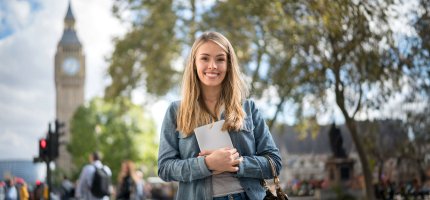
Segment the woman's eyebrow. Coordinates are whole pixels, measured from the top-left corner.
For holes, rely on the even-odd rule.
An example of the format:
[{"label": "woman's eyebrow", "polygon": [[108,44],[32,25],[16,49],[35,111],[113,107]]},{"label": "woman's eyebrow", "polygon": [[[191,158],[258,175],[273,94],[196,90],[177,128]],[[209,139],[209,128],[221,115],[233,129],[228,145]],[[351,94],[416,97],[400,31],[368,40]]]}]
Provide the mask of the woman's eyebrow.
[{"label": "woman's eyebrow", "polygon": [[[221,53],[217,55],[214,57],[218,57],[222,56],[223,57],[227,55],[225,53]],[[200,55],[206,56],[210,56],[210,54],[206,53],[201,53]]]}]

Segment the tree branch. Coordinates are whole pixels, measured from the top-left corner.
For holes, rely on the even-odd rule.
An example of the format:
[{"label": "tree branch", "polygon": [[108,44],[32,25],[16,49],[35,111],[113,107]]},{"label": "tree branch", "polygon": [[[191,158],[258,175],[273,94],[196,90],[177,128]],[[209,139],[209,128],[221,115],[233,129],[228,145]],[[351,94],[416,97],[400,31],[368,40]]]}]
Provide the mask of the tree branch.
[{"label": "tree branch", "polygon": [[285,96],[282,96],[281,99],[282,100],[278,103],[276,111],[272,119],[270,120],[268,125],[269,129],[270,130],[271,130],[278,115],[282,108],[285,101]]},{"label": "tree branch", "polygon": [[357,114],[360,109],[361,105],[362,98],[363,92],[361,84],[359,84],[359,100],[355,110],[353,113],[351,118],[354,119],[356,114]]}]

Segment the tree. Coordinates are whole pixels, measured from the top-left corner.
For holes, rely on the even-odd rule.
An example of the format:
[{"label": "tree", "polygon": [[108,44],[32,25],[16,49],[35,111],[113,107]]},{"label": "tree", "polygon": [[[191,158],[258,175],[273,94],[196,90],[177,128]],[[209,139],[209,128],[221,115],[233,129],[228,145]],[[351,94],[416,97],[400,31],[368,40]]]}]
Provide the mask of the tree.
[{"label": "tree", "polygon": [[[180,56],[189,49],[190,41],[182,38],[192,38],[200,30],[214,30],[225,34],[232,42],[251,87],[253,96],[260,99],[269,96],[268,104],[276,109],[270,121],[270,128],[277,119],[277,116],[286,109],[286,101],[298,105],[296,115],[305,118],[303,106],[311,100],[314,112],[323,111],[333,103],[326,100],[329,95],[334,95],[336,106],[342,114],[350,132],[360,159],[365,179],[367,199],[374,199],[372,184],[372,170],[356,126],[357,119],[367,119],[366,110],[380,111],[389,100],[400,94],[405,85],[421,89],[423,85],[415,84],[413,80],[425,80],[428,75],[422,75],[425,65],[418,65],[399,53],[403,47],[397,43],[388,24],[388,14],[391,9],[393,1],[359,1],[299,0],[295,1],[277,0],[260,1],[254,0],[245,1],[233,0],[228,2],[216,1],[208,8],[193,1],[166,1],[170,4],[163,3],[168,14],[172,16],[167,30],[177,31],[170,40],[183,47],[175,50],[163,49],[160,54]],[[133,17],[143,13],[150,17],[143,18],[137,17],[137,23],[131,30],[147,30],[153,34],[160,31],[141,22],[162,23],[159,19],[150,15],[157,7],[153,1],[120,1],[123,5],[134,13]],[[121,88],[134,88],[135,85],[127,83],[117,91],[129,91]],[[136,59],[127,59],[132,67]],[[129,44],[134,44],[140,40],[135,40]],[[168,69],[179,69],[170,66]],[[122,81],[114,81],[112,85]],[[137,67],[144,68],[144,64]],[[117,76],[111,72],[110,76]]]},{"label": "tree", "polygon": [[[314,2],[309,3],[310,17],[314,20],[321,31],[317,36],[321,42],[319,48],[322,48],[317,58],[321,59],[320,65],[329,83],[330,89],[334,92],[337,106],[341,111],[350,132],[360,159],[365,180],[366,192],[367,199],[374,199],[372,171],[370,167],[368,157],[363,146],[363,142],[359,136],[355,121],[356,114],[364,107],[368,106],[377,105],[390,95],[394,90],[385,91],[387,83],[395,83],[398,78],[401,71],[391,65],[389,53],[381,47],[380,42],[382,40],[389,42],[391,33],[384,22],[384,11],[380,4],[375,6],[361,2],[357,4],[353,3],[337,3],[325,1]],[[368,98],[362,94],[365,90],[370,91],[374,89],[381,94],[379,98]],[[372,30],[370,23],[374,20],[382,30]],[[383,15],[375,17],[374,13]]]},{"label": "tree", "polygon": [[95,151],[99,151],[103,156],[103,162],[111,168],[113,173],[113,177],[116,177],[120,169],[120,165],[121,161],[128,159],[144,165],[148,168],[150,173],[155,173],[158,146],[156,142],[156,133],[154,121],[145,114],[141,107],[133,104],[127,98],[117,98],[113,101],[107,102],[99,98],[95,98],[88,103],[78,108],[71,122],[71,137],[68,149],[73,158],[73,162],[79,171],[88,161],[88,155]]},{"label": "tree", "polygon": [[407,86],[405,89],[405,106],[400,107],[406,115],[406,127],[411,138],[407,147],[403,149],[402,159],[410,162],[407,166],[415,166],[413,170],[419,173],[423,180],[426,167],[430,166],[430,161],[428,159],[430,148],[430,121],[428,117],[430,113],[430,39],[430,33],[428,30],[430,23],[430,1],[418,0],[412,12],[406,13],[404,17],[409,19],[408,25],[412,26],[412,34],[403,34],[399,36],[399,45],[403,44],[404,48],[399,48],[396,53],[399,55],[399,62],[407,69],[403,71],[408,75]]},{"label": "tree", "polygon": [[[381,39],[384,45],[390,45],[391,39],[391,33],[386,24],[384,13],[387,5],[377,2],[373,4],[362,2],[357,3],[340,1],[308,1],[282,2],[274,1],[269,3],[270,10],[280,11],[271,15],[268,11],[260,15],[254,15],[250,12],[246,15],[238,15],[236,22],[243,18],[247,19],[255,17],[267,28],[265,34],[267,38],[263,42],[267,42],[264,51],[267,58],[269,76],[261,78],[268,84],[267,88],[275,87],[280,100],[276,110],[282,110],[284,101],[291,96],[296,97],[311,96],[315,99],[321,99],[322,103],[326,93],[331,91],[335,93],[336,103],[344,117],[351,134],[361,161],[366,184],[367,198],[373,199],[372,177],[367,158],[355,124],[355,117],[358,111],[364,106],[368,106],[381,100],[365,98],[362,91],[369,91],[376,87],[384,92],[384,86],[388,81],[397,80],[401,71],[391,65],[389,53],[381,47]],[[219,9],[215,6],[214,12],[221,11],[215,15],[215,21],[222,23],[220,19],[229,15],[224,13],[229,9]],[[371,21],[378,24],[378,30],[373,30],[370,26]],[[240,29],[229,27],[229,32],[241,31]],[[295,98],[299,103],[302,98]],[[231,6],[226,3],[225,8]],[[264,15],[270,19],[265,20]],[[264,11],[265,6],[260,6]],[[221,7],[221,3],[217,6]]]}]

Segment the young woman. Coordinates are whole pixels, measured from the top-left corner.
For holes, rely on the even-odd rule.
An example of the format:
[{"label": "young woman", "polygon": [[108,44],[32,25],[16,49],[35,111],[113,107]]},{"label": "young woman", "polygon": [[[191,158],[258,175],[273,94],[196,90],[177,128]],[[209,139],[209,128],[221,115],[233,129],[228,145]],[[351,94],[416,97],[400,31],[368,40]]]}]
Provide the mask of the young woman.
[{"label": "young woman", "polygon": [[[179,181],[179,186],[176,199],[196,200],[213,199],[241,199],[262,200],[265,194],[265,190],[259,182],[263,179],[273,178],[269,162],[265,156],[269,156],[274,162],[278,173],[281,168],[281,158],[266,124],[260,112],[255,106],[254,102],[246,99],[247,89],[242,79],[236,56],[233,48],[229,41],[222,34],[215,32],[206,32],[195,41],[192,47],[183,76],[182,95],[182,101],[172,102],[167,111],[162,125],[158,161],[158,174],[164,181]],[[211,151],[200,151],[193,129],[222,119],[226,120],[222,128],[228,131],[233,144],[234,148],[223,148]]]}]

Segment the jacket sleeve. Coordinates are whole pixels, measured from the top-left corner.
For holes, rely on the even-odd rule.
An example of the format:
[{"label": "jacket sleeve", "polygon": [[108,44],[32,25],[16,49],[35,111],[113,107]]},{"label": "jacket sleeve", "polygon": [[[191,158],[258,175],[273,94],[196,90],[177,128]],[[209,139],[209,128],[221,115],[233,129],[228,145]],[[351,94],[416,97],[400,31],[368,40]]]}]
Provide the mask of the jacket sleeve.
[{"label": "jacket sleeve", "polygon": [[173,181],[190,182],[194,180],[201,179],[212,175],[210,171],[207,167],[204,161],[204,157],[197,157],[193,158],[181,159],[179,149],[179,145],[178,134],[180,134],[176,129],[176,111],[178,107],[178,102],[173,102],[169,107],[164,118],[161,130],[160,137],[160,141],[158,157],[158,176],[165,181]]},{"label": "jacket sleeve", "polygon": [[273,178],[271,167],[265,155],[269,156],[274,162],[276,172],[278,175],[282,167],[282,161],[280,156],[279,151],[273,139],[269,129],[264,120],[261,113],[252,100],[248,100],[245,109],[252,119],[253,127],[252,134],[254,134],[255,141],[255,145],[256,153],[250,156],[243,156],[243,161],[239,165],[239,170],[236,176],[241,177],[257,178],[262,179],[262,178],[266,179]]}]

